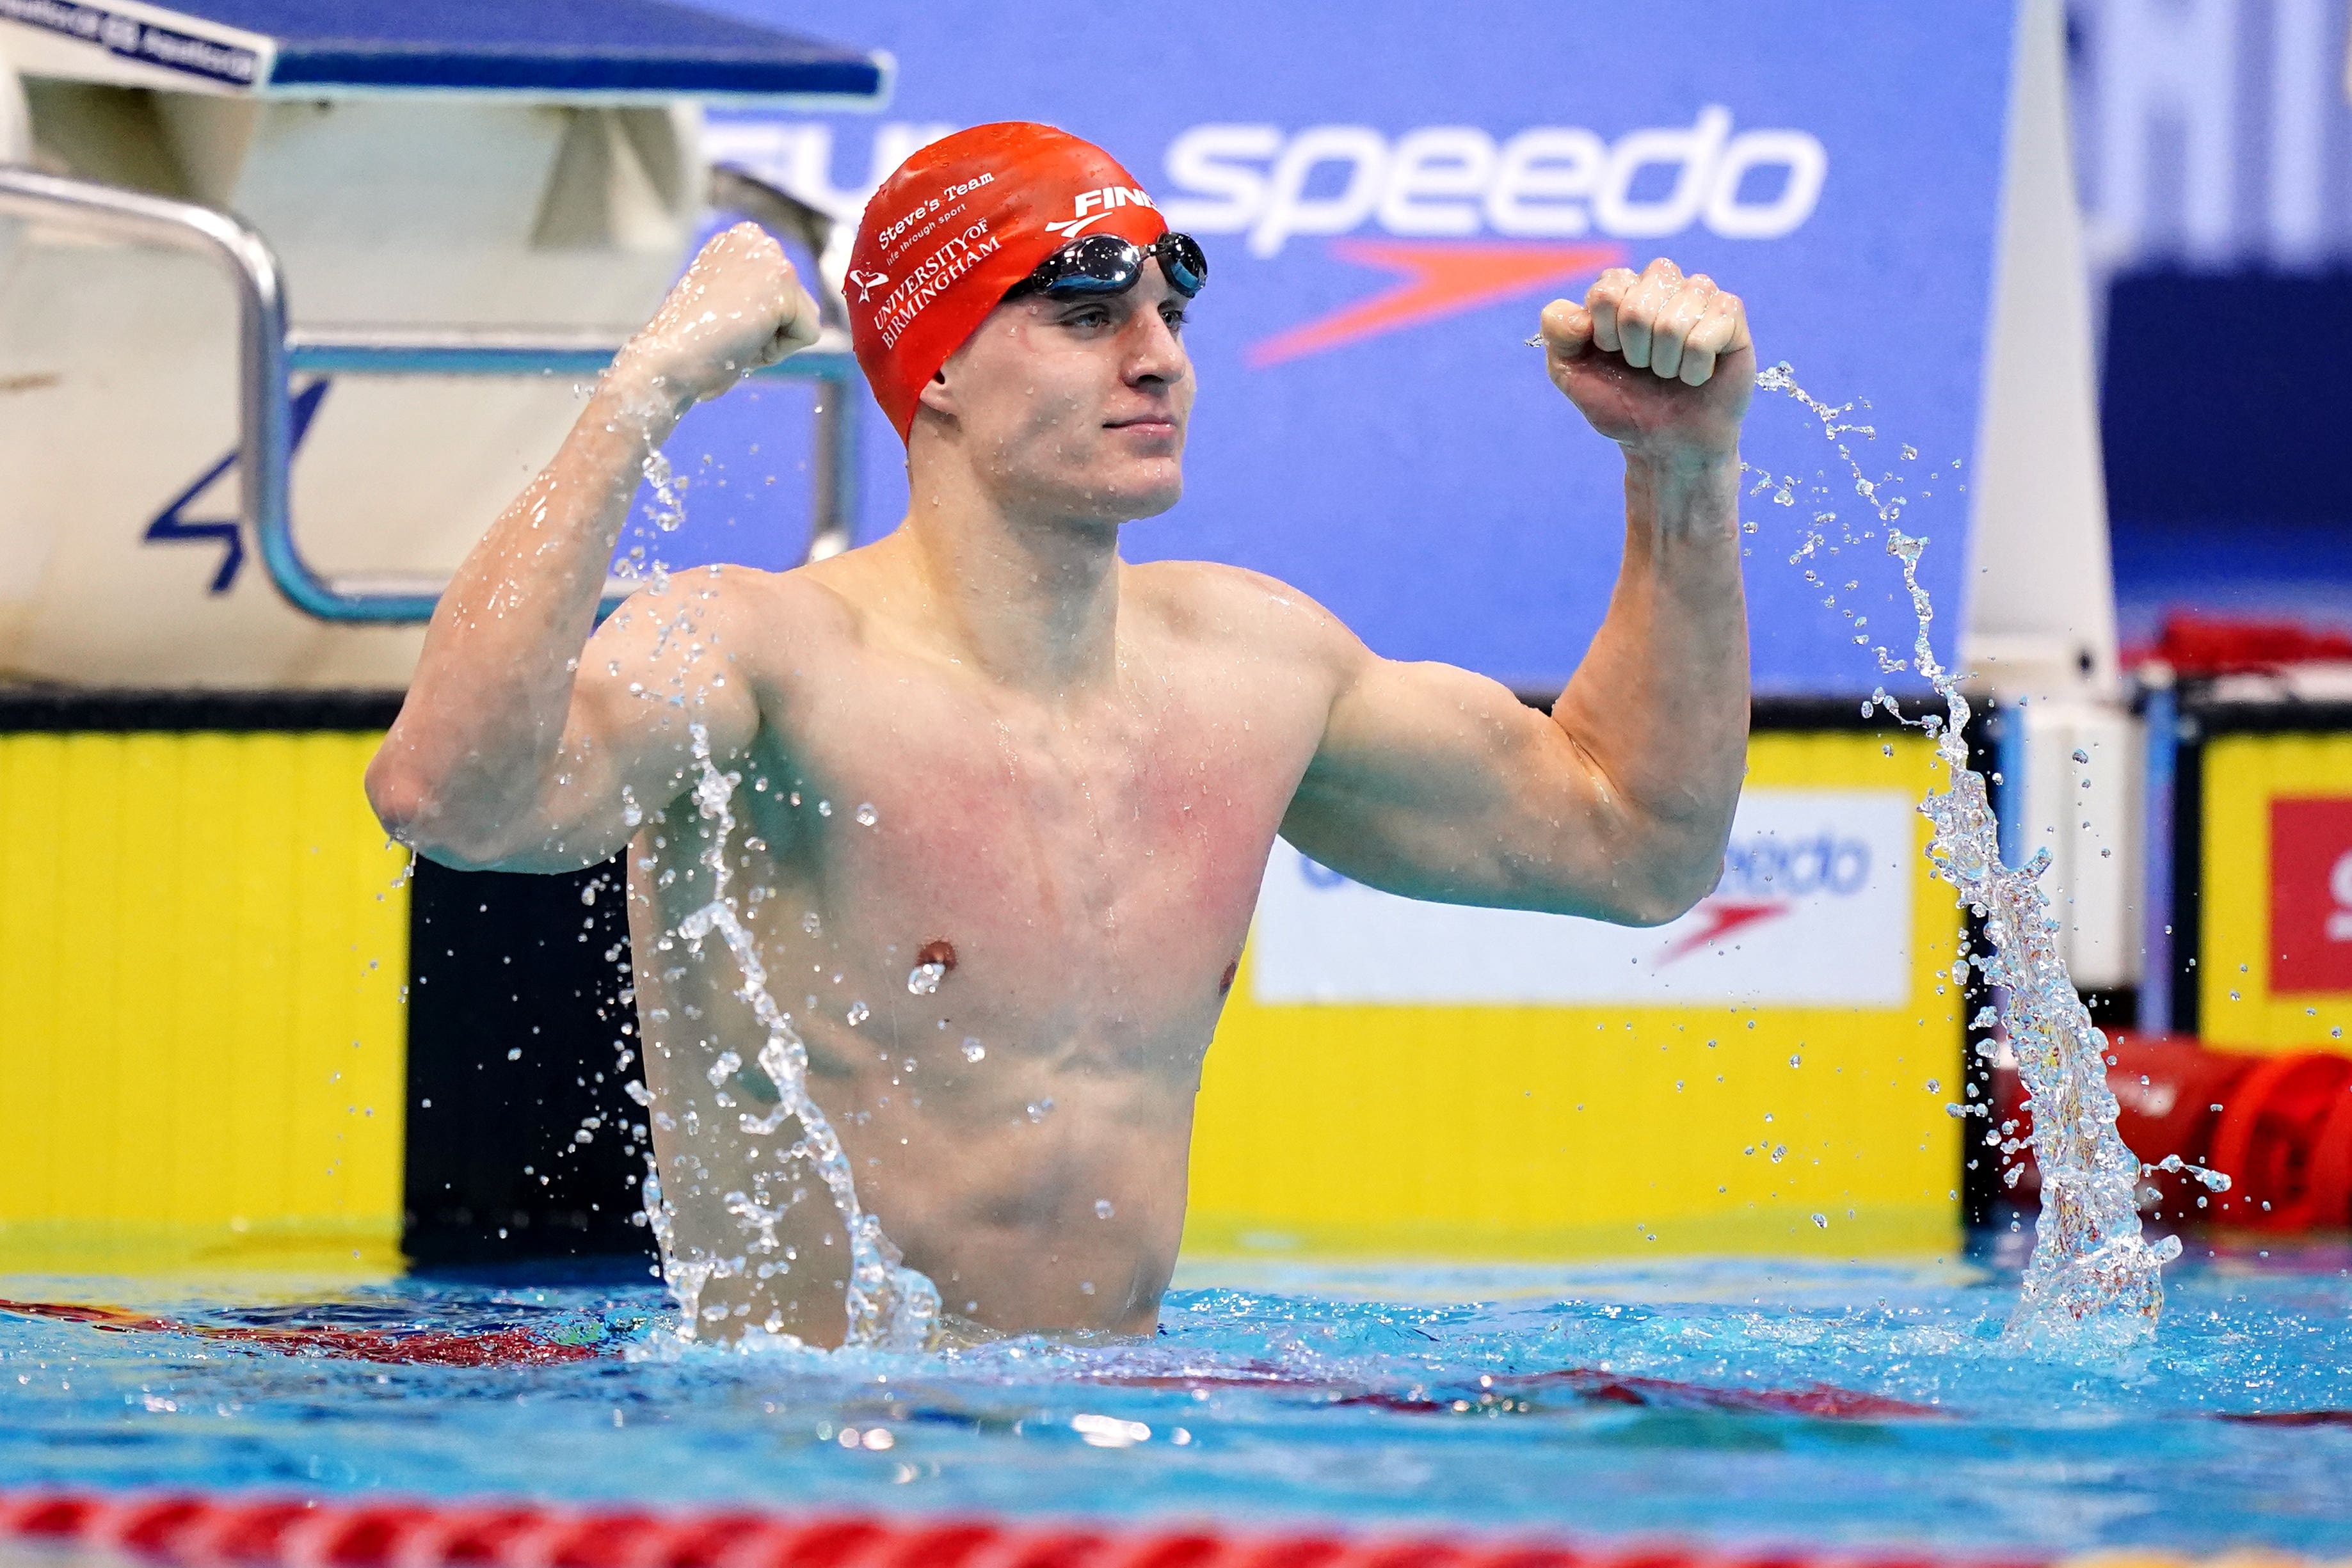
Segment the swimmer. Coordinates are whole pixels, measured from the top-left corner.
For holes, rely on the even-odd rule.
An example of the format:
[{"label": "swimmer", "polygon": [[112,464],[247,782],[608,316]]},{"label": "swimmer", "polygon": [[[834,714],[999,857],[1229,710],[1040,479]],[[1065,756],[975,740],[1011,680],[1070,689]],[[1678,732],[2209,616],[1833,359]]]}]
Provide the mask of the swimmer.
[{"label": "swimmer", "polygon": [[719,943],[691,955],[677,923],[711,897],[691,731],[740,779],[725,858],[773,994],[809,1047],[812,1094],[842,1135],[863,1202],[952,1314],[993,1331],[1150,1332],[1179,1251],[1195,1091],[1276,836],[1358,881],[1412,897],[1657,924],[1687,910],[1717,880],[1745,763],[1748,650],[1737,517],[1738,440],[1755,364],[1740,300],[1666,260],[1610,272],[1539,317],[1549,377],[1624,460],[1625,549],[1610,610],[1549,717],[1479,674],[1380,658],[1305,594],[1261,574],[1210,562],[1124,563],[1120,530],[1176,505],[1195,383],[1182,334],[1209,265],[1106,153],[1045,126],[1008,122],[959,132],[910,156],[866,208],[847,273],[856,352],[907,449],[910,507],[887,537],[793,571],[679,571],[595,626],[598,595],[646,460],[687,410],[817,337],[818,310],[774,241],[746,225],[716,236],[603,378],[561,449],[474,549],[436,611],[404,710],[367,774],[370,801],[395,837],[447,866],[556,872],[627,854],[635,990],[655,1154],[679,1256],[744,1260],[703,1289],[714,1335],[767,1324],[823,1345],[844,1338],[844,1227],[813,1173],[766,1254],[749,1257],[738,1206],[765,1146],[737,1125],[774,1089],[751,1064],[765,1038]]}]

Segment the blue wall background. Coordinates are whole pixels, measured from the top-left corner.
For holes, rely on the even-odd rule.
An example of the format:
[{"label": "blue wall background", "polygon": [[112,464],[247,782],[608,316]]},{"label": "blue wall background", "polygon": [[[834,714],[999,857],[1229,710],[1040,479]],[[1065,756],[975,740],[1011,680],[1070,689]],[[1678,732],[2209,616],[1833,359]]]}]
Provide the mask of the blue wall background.
[{"label": "blue wall background", "polygon": [[[1170,144],[1202,123],[1369,126],[1391,145],[1417,127],[1478,126],[1500,142],[1531,126],[1586,127],[1610,143],[1640,128],[1689,128],[1710,103],[1730,110],[1733,133],[1788,127],[1819,139],[1828,170],[1811,216],[1780,238],[1725,237],[1700,223],[1671,235],[1615,240],[1633,266],[1660,252],[1744,295],[1764,360],[1789,359],[1805,385],[1833,403],[1864,397],[1880,440],[1862,449],[1868,470],[1945,475],[1905,521],[1934,538],[1923,575],[1937,598],[1941,657],[1958,621],[1965,502],[1948,464],[1972,456],[1994,240],[2010,43],[2009,6],[1956,0],[1887,8],[1659,0],[1633,11],[1510,0],[1464,9],[1313,0],[1276,6],[1211,0],[1186,12],[907,0],[718,0],[715,8],[897,55],[897,100],[880,117],[835,116],[812,142],[803,116],[719,125],[721,141],[814,196],[854,204],[877,177],[876,142],[999,118],[1046,119],[1103,142],[1165,205],[1181,195],[1165,165]],[[1240,234],[1202,233],[1214,273],[1188,331],[1201,382],[1182,506],[1129,531],[1130,559],[1199,555],[1281,576],[1325,602],[1389,657],[1447,659],[1536,689],[1565,679],[1605,608],[1622,541],[1621,460],[1552,389],[1526,338],[1544,300],[1589,284],[1593,266],[1459,311],[1270,363],[1253,360],[1276,336],[1396,286],[1401,275],[1367,257],[1366,244],[1392,242],[1376,215],[1344,235],[1297,235],[1266,256]],[[1841,562],[1835,611],[1785,561],[1815,510],[1865,515],[1812,418],[1784,399],[1759,394],[1745,456],[1760,468],[1828,487],[1785,508],[1753,497],[1749,583],[1759,690],[1855,694],[1885,679],[1840,611],[1861,607],[1874,636],[1908,650],[1892,563],[1874,551]],[[805,395],[789,386],[740,394],[699,412],[674,452],[698,479],[684,530],[654,544],[674,564],[719,558],[777,565],[796,558],[805,533]],[[906,502],[900,445],[868,400],[861,535],[887,531]],[[1529,246],[1612,243],[1609,236],[1501,241],[1482,215],[1467,240]],[[1653,166],[1635,182],[1636,199],[1662,198],[1675,171]],[[1308,196],[1339,193],[1349,171],[1336,163],[1315,171]],[[1740,199],[1769,204],[1780,177],[1759,169]]]},{"label": "blue wall background", "polygon": [[[2314,628],[2352,632],[2352,489],[2343,481],[2343,431],[2352,421],[2352,390],[2336,369],[2352,356],[2352,106],[2344,77],[2352,12],[2341,0],[2200,0],[2200,4],[2152,5],[2142,0],[2069,0],[2073,106],[2095,298],[2105,300],[2103,425],[2120,626],[2126,650],[2150,644],[2173,611],[2297,621]],[[2189,342],[2178,342],[2182,321],[2196,323]]]}]

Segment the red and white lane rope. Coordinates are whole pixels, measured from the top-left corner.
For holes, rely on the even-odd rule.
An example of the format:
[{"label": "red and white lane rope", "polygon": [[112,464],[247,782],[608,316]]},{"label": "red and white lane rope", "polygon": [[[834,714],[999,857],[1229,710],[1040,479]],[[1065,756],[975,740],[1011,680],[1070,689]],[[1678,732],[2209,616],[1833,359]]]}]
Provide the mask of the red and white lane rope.
[{"label": "red and white lane rope", "polygon": [[[1655,1549],[1592,1552],[1555,1543],[1240,1532],[1129,1526],[1068,1526],[723,1512],[687,1515],[514,1505],[158,1495],[112,1496],[79,1491],[0,1492],[0,1541],[210,1568],[1954,1568],[1916,1557],[1783,1554],[1752,1556]],[[1968,1568],[2045,1568],[2041,1559],[1971,1563]]]}]

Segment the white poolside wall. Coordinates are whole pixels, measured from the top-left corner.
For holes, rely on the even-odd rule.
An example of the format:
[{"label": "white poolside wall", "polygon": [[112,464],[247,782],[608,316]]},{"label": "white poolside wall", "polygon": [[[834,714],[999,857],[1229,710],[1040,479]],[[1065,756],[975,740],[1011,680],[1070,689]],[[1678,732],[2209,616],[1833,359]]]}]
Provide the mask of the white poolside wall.
[{"label": "white poolside wall", "polygon": [[[46,168],[229,209],[257,226],[281,258],[296,329],[463,325],[602,331],[617,340],[646,319],[677,270],[703,217],[706,176],[692,109],[583,107],[394,93],[305,103],[33,79],[26,82],[34,161]],[[234,446],[237,313],[230,283],[202,258],[90,241],[62,228],[0,223],[0,677],[114,686],[305,688],[405,685],[422,631],[328,626],[297,613],[278,595],[251,551],[227,593],[209,591],[224,555],[219,542],[144,542],[151,521]],[[444,575],[553,448],[579,408],[570,381],[341,378],[332,386],[299,449],[291,500],[297,536],[322,572]],[[235,516],[234,470],[192,500],[189,522]],[[0,157],[6,157],[9,91],[0,83]]]}]

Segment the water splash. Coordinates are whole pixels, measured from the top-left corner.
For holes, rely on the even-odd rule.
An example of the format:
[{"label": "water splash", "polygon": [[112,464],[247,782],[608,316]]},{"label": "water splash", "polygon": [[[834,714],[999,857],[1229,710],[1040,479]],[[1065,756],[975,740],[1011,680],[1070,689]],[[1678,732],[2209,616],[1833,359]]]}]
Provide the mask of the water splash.
[{"label": "water splash", "polygon": [[[2142,1168],[2116,1130],[2117,1103],[2105,1081],[2107,1038],[2094,1026],[2057,949],[2060,926],[2038,881],[2051,860],[2042,848],[2016,869],[2002,863],[1985,779],[1969,766],[1966,733],[1972,710],[1931,648],[1933,606],[1916,574],[1927,540],[1894,527],[1903,500],[1869,480],[1841,436],[1875,434],[1803,391],[1784,362],[1758,374],[1759,389],[1786,393],[1813,413],[1853,475],[1854,488],[1885,525],[1885,549],[1898,561],[1916,626],[1911,658],[1944,703],[1945,713],[1910,720],[1933,739],[1949,782],[1928,794],[1919,808],[1934,826],[1927,853],[1935,871],[1981,921],[1987,946],[1972,954],[1964,943],[1950,975],[1958,986],[1972,962],[1994,990],[2001,1025],[2035,1114],[2031,1142],[2043,1182],[2035,1244],[2004,1338],[2026,1345],[2128,1341],[2152,1331],[2162,1307],[2161,1267],[2181,1251],[2177,1237],[2150,1244],[2143,1236],[2135,1200]],[[2003,1142],[1999,1130],[1987,1133],[1989,1145]],[[1874,700],[1895,711],[1882,689]]]},{"label": "water splash", "polygon": [[678,492],[687,487],[687,481],[675,474],[665,452],[656,445],[652,447],[641,465],[643,476],[654,497],[646,509],[646,516],[656,528],[664,532],[675,531],[684,521],[685,507]]},{"label": "water splash", "polygon": [[[765,969],[732,895],[726,849],[736,827],[730,802],[741,776],[717,768],[705,726],[688,725],[698,776],[692,797],[709,832],[702,861],[711,879],[711,899],[679,922],[677,931],[698,956],[707,937],[717,934],[742,975],[736,994],[750,1005],[766,1037],[751,1067],[733,1052],[721,1053],[711,1074],[716,1103],[724,1110],[735,1103],[724,1086],[731,1081],[775,1102],[766,1116],[738,1112],[739,1126],[749,1137],[772,1138],[797,1126],[798,1138],[777,1152],[779,1165],[799,1159],[816,1171],[840,1214],[851,1257],[845,1304],[847,1346],[899,1350],[925,1348],[936,1335],[940,1300],[932,1281],[910,1268],[856,1196],[852,1169],[835,1130],[807,1090],[808,1050],[768,991]],[[646,1222],[660,1249],[664,1278],[681,1309],[677,1337],[692,1341],[702,1321],[726,1315],[700,1310],[700,1297],[711,1279],[743,1272],[749,1257],[719,1257],[680,1245],[650,1147],[643,1190]],[[779,1205],[768,1204],[761,1178],[754,1178],[755,1193],[730,1192],[722,1201],[744,1230],[747,1255],[765,1255],[751,1271],[766,1279],[791,1269],[793,1249],[781,1246],[776,1228],[802,1196],[797,1188]],[[676,474],[649,426],[642,474],[654,497],[646,513],[659,531],[673,531],[684,521],[686,479]],[[663,593],[670,577],[666,564],[638,545],[614,564],[617,574]],[[661,628],[661,641],[693,632],[689,617]],[[635,828],[646,815],[624,790],[626,821]],[[764,1326],[772,1340],[782,1340],[780,1314],[772,1312]],[[686,1136],[696,1136],[699,1118],[689,1109],[681,1121]],[[812,910],[803,926],[814,934],[817,918]]]},{"label": "water splash", "polygon": [[[800,1134],[784,1156],[803,1158],[816,1171],[839,1211],[852,1256],[846,1294],[847,1345],[909,1351],[929,1345],[938,1324],[940,1301],[929,1279],[907,1266],[875,1215],[864,1210],[856,1192],[852,1169],[835,1130],[809,1093],[807,1048],[770,994],[757,943],[740,918],[724,851],[735,826],[730,802],[740,775],[719,771],[713,759],[707,729],[698,722],[689,728],[699,778],[692,795],[710,831],[703,860],[712,880],[710,900],[680,921],[678,931],[695,952],[715,932],[743,976],[736,994],[751,1005],[766,1036],[756,1063],[777,1094],[776,1107],[762,1118],[740,1112],[738,1124],[749,1136],[773,1137],[796,1124]],[[646,1210],[684,1313],[683,1334],[693,1335],[699,1291],[720,1265],[714,1259],[681,1257],[661,1205],[657,1178],[648,1174]],[[786,1210],[765,1206],[742,1194],[730,1194],[730,1208],[746,1226],[752,1252],[776,1251],[775,1226]]]}]

